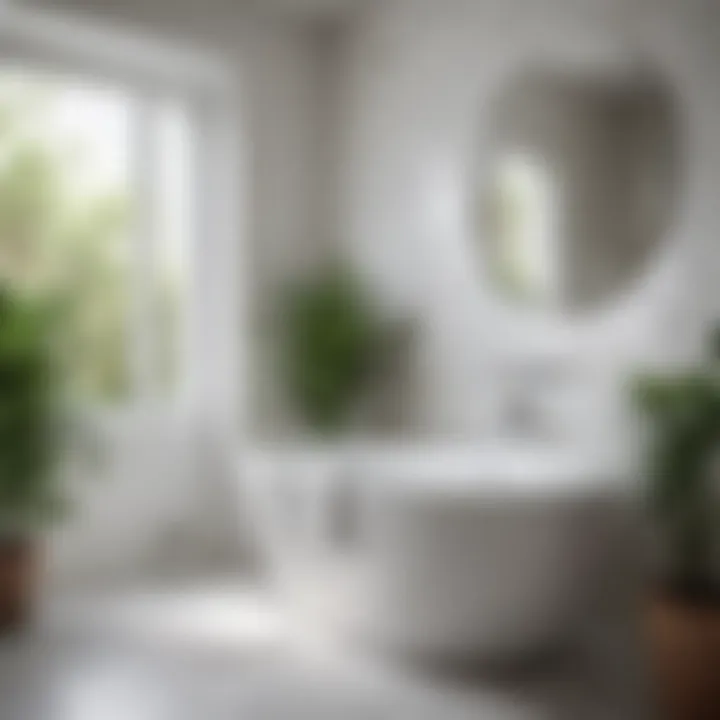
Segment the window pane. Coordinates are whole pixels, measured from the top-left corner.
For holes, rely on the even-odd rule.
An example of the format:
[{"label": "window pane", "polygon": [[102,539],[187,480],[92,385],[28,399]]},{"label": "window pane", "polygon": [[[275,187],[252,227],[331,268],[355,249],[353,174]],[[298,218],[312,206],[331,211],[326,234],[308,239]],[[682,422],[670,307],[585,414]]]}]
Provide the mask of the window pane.
[{"label": "window pane", "polygon": [[498,245],[496,271],[506,287],[517,295],[543,303],[555,302],[561,289],[559,285],[560,271],[558,250],[556,246],[558,208],[553,176],[539,160],[524,154],[507,154],[498,165],[495,192]]},{"label": "window pane", "polygon": [[127,355],[129,244],[128,172],[130,99],[112,89],[84,85],[66,79],[14,72],[0,75],[0,279],[29,292],[52,295],[65,310],[62,338],[71,391],[82,398],[109,401],[126,397],[130,389]]}]

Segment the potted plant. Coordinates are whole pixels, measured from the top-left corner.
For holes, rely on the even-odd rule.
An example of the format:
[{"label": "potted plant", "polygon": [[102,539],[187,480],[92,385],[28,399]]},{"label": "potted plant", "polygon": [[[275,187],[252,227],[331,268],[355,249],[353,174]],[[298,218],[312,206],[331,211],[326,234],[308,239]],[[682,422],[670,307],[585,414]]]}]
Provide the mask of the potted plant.
[{"label": "potted plant", "polygon": [[649,424],[647,464],[648,478],[648,507],[652,513],[656,577],[648,614],[651,656],[657,698],[665,717],[671,720],[709,720],[720,717],[720,473],[720,372],[711,368],[639,378],[635,388],[636,402]]},{"label": "potted plant", "polygon": [[357,278],[340,264],[334,264],[320,270],[316,275],[292,287],[284,298],[282,309],[282,378],[290,401],[305,423],[315,431],[327,436],[335,434],[345,427],[351,416],[359,396],[369,381],[377,355],[383,341],[384,333]]},{"label": "potted plant", "polygon": [[59,397],[55,355],[51,340],[53,328],[52,313],[47,304],[0,287],[0,633],[20,627],[27,619],[31,609],[38,556],[38,534],[45,524],[58,513],[62,503],[62,497],[57,464],[59,445]]}]

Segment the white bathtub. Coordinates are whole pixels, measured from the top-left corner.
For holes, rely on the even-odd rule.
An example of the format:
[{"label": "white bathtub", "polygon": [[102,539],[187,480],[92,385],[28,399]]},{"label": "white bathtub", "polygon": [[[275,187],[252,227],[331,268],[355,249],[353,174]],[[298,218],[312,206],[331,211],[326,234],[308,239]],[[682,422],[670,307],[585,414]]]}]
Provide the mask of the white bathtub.
[{"label": "white bathtub", "polygon": [[608,511],[615,512],[620,495],[617,482],[585,462],[536,449],[357,448],[338,450],[269,450],[249,454],[240,461],[241,480],[250,498],[259,547],[289,609],[328,629],[426,656],[490,658],[543,650],[570,638],[602,584],[601,570],[608,537]]}]

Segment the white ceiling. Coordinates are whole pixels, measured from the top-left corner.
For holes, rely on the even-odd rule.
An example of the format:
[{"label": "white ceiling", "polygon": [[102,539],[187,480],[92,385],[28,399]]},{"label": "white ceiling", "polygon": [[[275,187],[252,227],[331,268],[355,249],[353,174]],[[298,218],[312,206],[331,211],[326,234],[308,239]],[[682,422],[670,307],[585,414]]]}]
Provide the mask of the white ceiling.
[{"label": "white ceiling", "polygon": [[[253,4],[259,8],[275,9],[303,14],[332,14],[341,13],[354,7],[368,0],[253,0]],[[240,2],[243,0],[235,0]]]},{"label": "white ceiling", "polygon": [[[365,3],[371,0],[204,0],[203,5],[208,11],[231,11],[236,8],[245,5],[250,5],[257,9],[275,12],[286,12],[302,15],[333,15],[344,12]],[[106,6],[111,8],[115,6],[146,4],[168,7],[174,6],[184,9],[198,6],[198,0],[13,0],[0,0],[0,6],[7,2],[21,5],[25,4],[49,7],[61,6],[72,7],[78,6],[83,7],[89,6],[99,10]]]}]

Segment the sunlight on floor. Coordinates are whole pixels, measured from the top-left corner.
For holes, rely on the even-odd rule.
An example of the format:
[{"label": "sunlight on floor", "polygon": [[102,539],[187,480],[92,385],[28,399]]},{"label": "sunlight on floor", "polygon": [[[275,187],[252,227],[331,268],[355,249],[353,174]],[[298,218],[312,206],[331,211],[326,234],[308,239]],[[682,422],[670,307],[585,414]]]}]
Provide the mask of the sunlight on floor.
[{"label": "sunlight on floor", "polygon": [[54,624],[61,622],[64,627],[80,628],[86,633],[108,633],[121,638],[164,644],[175,644],[233,650],[273,646],[287,636],[286,624],[271,598],[257,590],[222,584],[208,587],[165,590],[142,590],[132,593],[125,593],[119,598],[110,593],[79,600],[74,598],[62,600],[53,612]]}]

